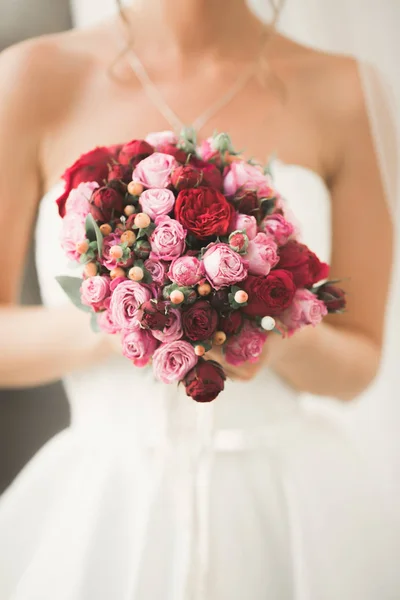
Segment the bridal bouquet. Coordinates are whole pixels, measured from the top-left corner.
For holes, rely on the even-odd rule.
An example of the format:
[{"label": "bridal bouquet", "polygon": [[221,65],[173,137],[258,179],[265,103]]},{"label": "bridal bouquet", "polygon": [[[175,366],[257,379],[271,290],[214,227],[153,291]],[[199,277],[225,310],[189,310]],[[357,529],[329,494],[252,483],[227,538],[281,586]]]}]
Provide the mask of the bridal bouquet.
[{"label": "bridal bouquet", "polygon": [[91,312],[94,327],[109,333],[121,335],[122,352],[134,365],[142,367],[151,361],[156,378],[165,383],[183,382],[187,395],[200,402],[212,401],[224,387],[225,374],[219,363],[205,359],[203,355],[214,346],[222,347],[226,361],[233,365],[258,360],[269,332],[273,330],[288,336],[307,325],[317,325],[328,312],[340,312],[345,306],[344,293],[327,280],[329,267],[296,238],[294,225],[285,217],[285,207],[268,171],[235,153],[227,134],[217,134],[197,146],[193,132],[187,130],[179,138],[172,132],[151,133],[143,140],[135,140],[123,145],[97,148],[82,157],[64,173],[65,191],[57,201],[62,222],[62,246],[67,256],[83,267],[82,277],[58,277],[58,281],[76,305]]}]

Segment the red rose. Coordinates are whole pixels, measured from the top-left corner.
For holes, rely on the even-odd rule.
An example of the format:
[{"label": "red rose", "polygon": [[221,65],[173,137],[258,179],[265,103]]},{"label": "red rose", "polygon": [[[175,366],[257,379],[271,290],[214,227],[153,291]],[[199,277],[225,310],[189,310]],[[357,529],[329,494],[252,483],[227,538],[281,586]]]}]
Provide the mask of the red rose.
[{"label": "red rose", "polygon": [[296,288],[294,283],[292,274],[284,270],[273,270],[268,276],[255,276],[249,275],[243,284],[243,289],[248,293],[248,303],[241,310],[250,317],[278,316],[292,303]]},{"label": "red rose", "polygon": [[154,148],[144,140],[134,140],[122,146],[122,148],[118,156],[118,160],[122,165],[126,165],[135,166],[140,161],[154,153]]},{"label": "red rose", "polygon": [[253,216],[256,218],[258,218],[260,211],[260,204],[256,193],[251,191],[244,191],[235,196],[235,201],[236,207],[239,213]]},{"label": "red rose", "polygon": [[170,320],[168,313],[166,302],[150,300],[141,305],[139,314],[141,326],[146,329],[163,331]]},{"label": "red rose", "polygon": [[212,306],[222,315],[228,315],[231,310],[229,299],[229,292],[228,288],[221,288],[223,289],[213,291],[210,300]]},{"label": "red rose", "polygon": [[195,157],[189,162],[202,173],[202,182],[201,182],[203,186],[212,187],[221,191],[222,191],[223,187],[223,177],[221,172],[215,164],[201,160]]},{"label": "red rose", "polygon": [[237,334],[241,328],[243,323],[243,315],[240,310],[236,310],[225,316],[219,316],[218,329],[222,331],[227,335]]},{"label": "red rose", "polygon": [[177,147],[177,146],[170,143],[166,143],[159,146],[158,152],[171,155],[179,162],[185,164],[187,160],[187,154],[181,149]]},{"label": "red rose", "polygon": [[202,239],[206,239],[213,236],[226,235],[235,212],[233,207],[227,200],[223,194],[213,188],[201,187],[180,191],[176,200],[175,207],[175,218],[191,233],[198,238]]},{"label": "red rose", "polygon": [[224,371],[220,364],[214,361],[206,361],[201,359],[197,363],[195,367],[186,375],[183,381],[186,389],[186,394],[198,402],[209,402],[215,399],[224,388],[224,382],[226,378]]},{"label": "red rose", "polygon": [[179,191],[183,189],[193,188],[200,184],[202,178],[202,174],[194,167],[189,164],[188,165],[178,166],[173,172],[171,176],[171,181],[173,186]]},{"label": "red rose", "polygon": [[122,181],[125,183],[129,183],[132,178],[132,169],[129,165],[113,164],[110,168],[108,175],[108,181],[117,180]]},{"label": "red rose", "polygon": [[90,201],[90,211],[95,220],[104,223],[112,219],[113,215],[122,213],[124,205],[124,197],[115,189],[113,187],[105,186],[94,191]]},{"label": "red rose", "polygon": [[192,341],[206,340],[211,338],[216,331],[218,319],[218,312],[205,300],[198,300],[186,310],[182,312],[182,323],[184,332],[187,338]]},{"label": "red rose", "polygon": [[284,246],[279,249],[280,260],[277,267],[291,272],[295,283],[297,287],[309,287],[327,277],[329,273],[329,266],[325,263],[321,263],[316,255],[305,245],[293,240],[291,240]]},{"label": "red rose", "polygon": [[343,311],[346,306],[346,299],[344,290],[328,283],[319,287],[317,294],[318,298],[323,301],[329,313],[333,313]]},{"label": "red rose", "polygon": [[75,188],[82,182],[90,182],[94,181],[101,185],[107,180],[109,170],[108,166],[120,148],[115,146],[110,148],[104,147],[98,147],[91,151],[83,155],[69,168],[65,172],[62,177],[66,183],[64,193],[58,198],[57,202],[59,209],[59,213],[61,217],[65,217],[65,204],[71,190]]}]

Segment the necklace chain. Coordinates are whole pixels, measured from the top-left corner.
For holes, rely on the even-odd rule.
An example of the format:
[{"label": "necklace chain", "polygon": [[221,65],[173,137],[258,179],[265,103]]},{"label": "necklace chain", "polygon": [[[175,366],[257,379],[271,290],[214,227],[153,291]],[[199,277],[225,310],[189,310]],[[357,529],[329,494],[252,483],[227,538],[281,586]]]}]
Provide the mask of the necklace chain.
[{"label": "necklace chain", "polygon": [[[247,84],[259,69],[266,43],[270,37],[267,33],[271,28],[264,27],[261,37],[260,49],[255,60],[239,75],[233,85],[224,94],[208,107],[205,111],[192,121],[191,128],[198,132],[219,112],[232,101],[235,97]],[[169,105],[157,87],[151,79],[142,61],[134,50],[130,47],[127,59],[130,66],[140,82],[145,92],[153,104],[158,110],[176,133],[180,133],[184,129],[186,125]]]}]

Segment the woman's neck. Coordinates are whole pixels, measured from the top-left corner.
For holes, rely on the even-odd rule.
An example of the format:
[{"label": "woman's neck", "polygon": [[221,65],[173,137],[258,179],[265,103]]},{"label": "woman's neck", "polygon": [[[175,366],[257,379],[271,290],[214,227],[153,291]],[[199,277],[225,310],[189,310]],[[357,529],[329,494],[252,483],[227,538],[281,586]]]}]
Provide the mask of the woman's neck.
[{"label": "woman's neck", "polygon": [[142,43],[156,42],[159,48],[168,48],[168,52],[189,58],[191,54],[209,54],[218,55],[222,58],[235,56],[235,47],[240,46],[243,59],[243,50],[250,58],[256,52],[262,25],[254,16],[248,8],[245,0],[134,0],[128,15],[131,22],[136,44],[139,49]]}]

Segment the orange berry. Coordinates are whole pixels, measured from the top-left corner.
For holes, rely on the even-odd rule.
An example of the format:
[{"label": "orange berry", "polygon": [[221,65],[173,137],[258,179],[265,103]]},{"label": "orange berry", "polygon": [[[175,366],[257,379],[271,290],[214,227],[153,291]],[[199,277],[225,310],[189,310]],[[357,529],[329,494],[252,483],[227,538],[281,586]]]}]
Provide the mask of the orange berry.
[{"label": "orange berry", "polygon": [[235,293],[234,299],[236,303],[241,304],[246,303],[248,299],[248,295],[244,290],[240,290]]},{"label": "orange berry", "polygon": [[138,228],[143,229],[147,228],[150,224],[151,220],[149,216],[145,213],[138,213],[135,218],[134,222],[135,224]]},{"label": "orange berry", "polygon": [[100,227],[100,230],[103,236],[107,236],[111,234],[112,230],[111,226],[107,223],[106,224],[102,224]]},{"label": "orange berry", "polygon": [[84,272],[87,277],[92,277],[96,276],[98,271],[97,266],[95,263],[92,262],[85,265]]},{"label": "orange berry", "polygon": [[194,349],[196,355],[199,356],[203,356],[205,354],[205,350],[204,346],[200,345],[196,345]]},{"label": "orange berry", "polygon": [[128,246],[132,246],[135,243],[136,239],[136,234],[132,231],[128,230],[121,234],[121,242],[123,243],[127,243]]},{"label": "orange berry", "polygon": [[222,331],[218,331],[214,333],[213,339],[213,343],[218,346],[222,345],[225,343],[226,339],[226,334]]},{"label": "orange berry", "polygon": [[121,246],[117,245],[115,245],[111,247],[109,252],[111,257],[115,259],[119,259],[122,258],[123,254],[123,250]]},{"label": "orange berry", "polygon": [[142,280],[144,276],[143,268],[135,266],[137,267],[132,267],[129,271],[129,278],[134,281],[138,282]]},{"label": "orange berry", "polygon": [[181,304],[184,300],[184,295],[182,291],[178,290],[173,290],[170,295],[170,299],[173,304]]},{"label": "orange berry", "polygon": [[203,283],[198,286],[197,290],[200,296],[206,296],[210,294],[212,289],[210,284],[208,283]]},{"label": "orange berry", "polygon": [[85,240],[86,241],[78,242],[76,245],[76,250],[80,255],[84,254],[88,251],[89,247],[89,243]]},{"label": "orange berry", "polygon": [[140,183],[133,181],[131,181],[128,185],[127,189],[128,189],[129,194],[135,196],[139,196],[143,191],[143,187]]},{"label": "orange berry", "polygon": [[124,214],[128,217],[135,213],[135,207],[132,205],[126,205],[124,209]]},{"label": "orange berry", "polygon": [[119,277],[125,277],[125,271],[120,267],[116,267],[118,268],[115,268],[110,271],[110,277],[111,279],[115,279]]}]

